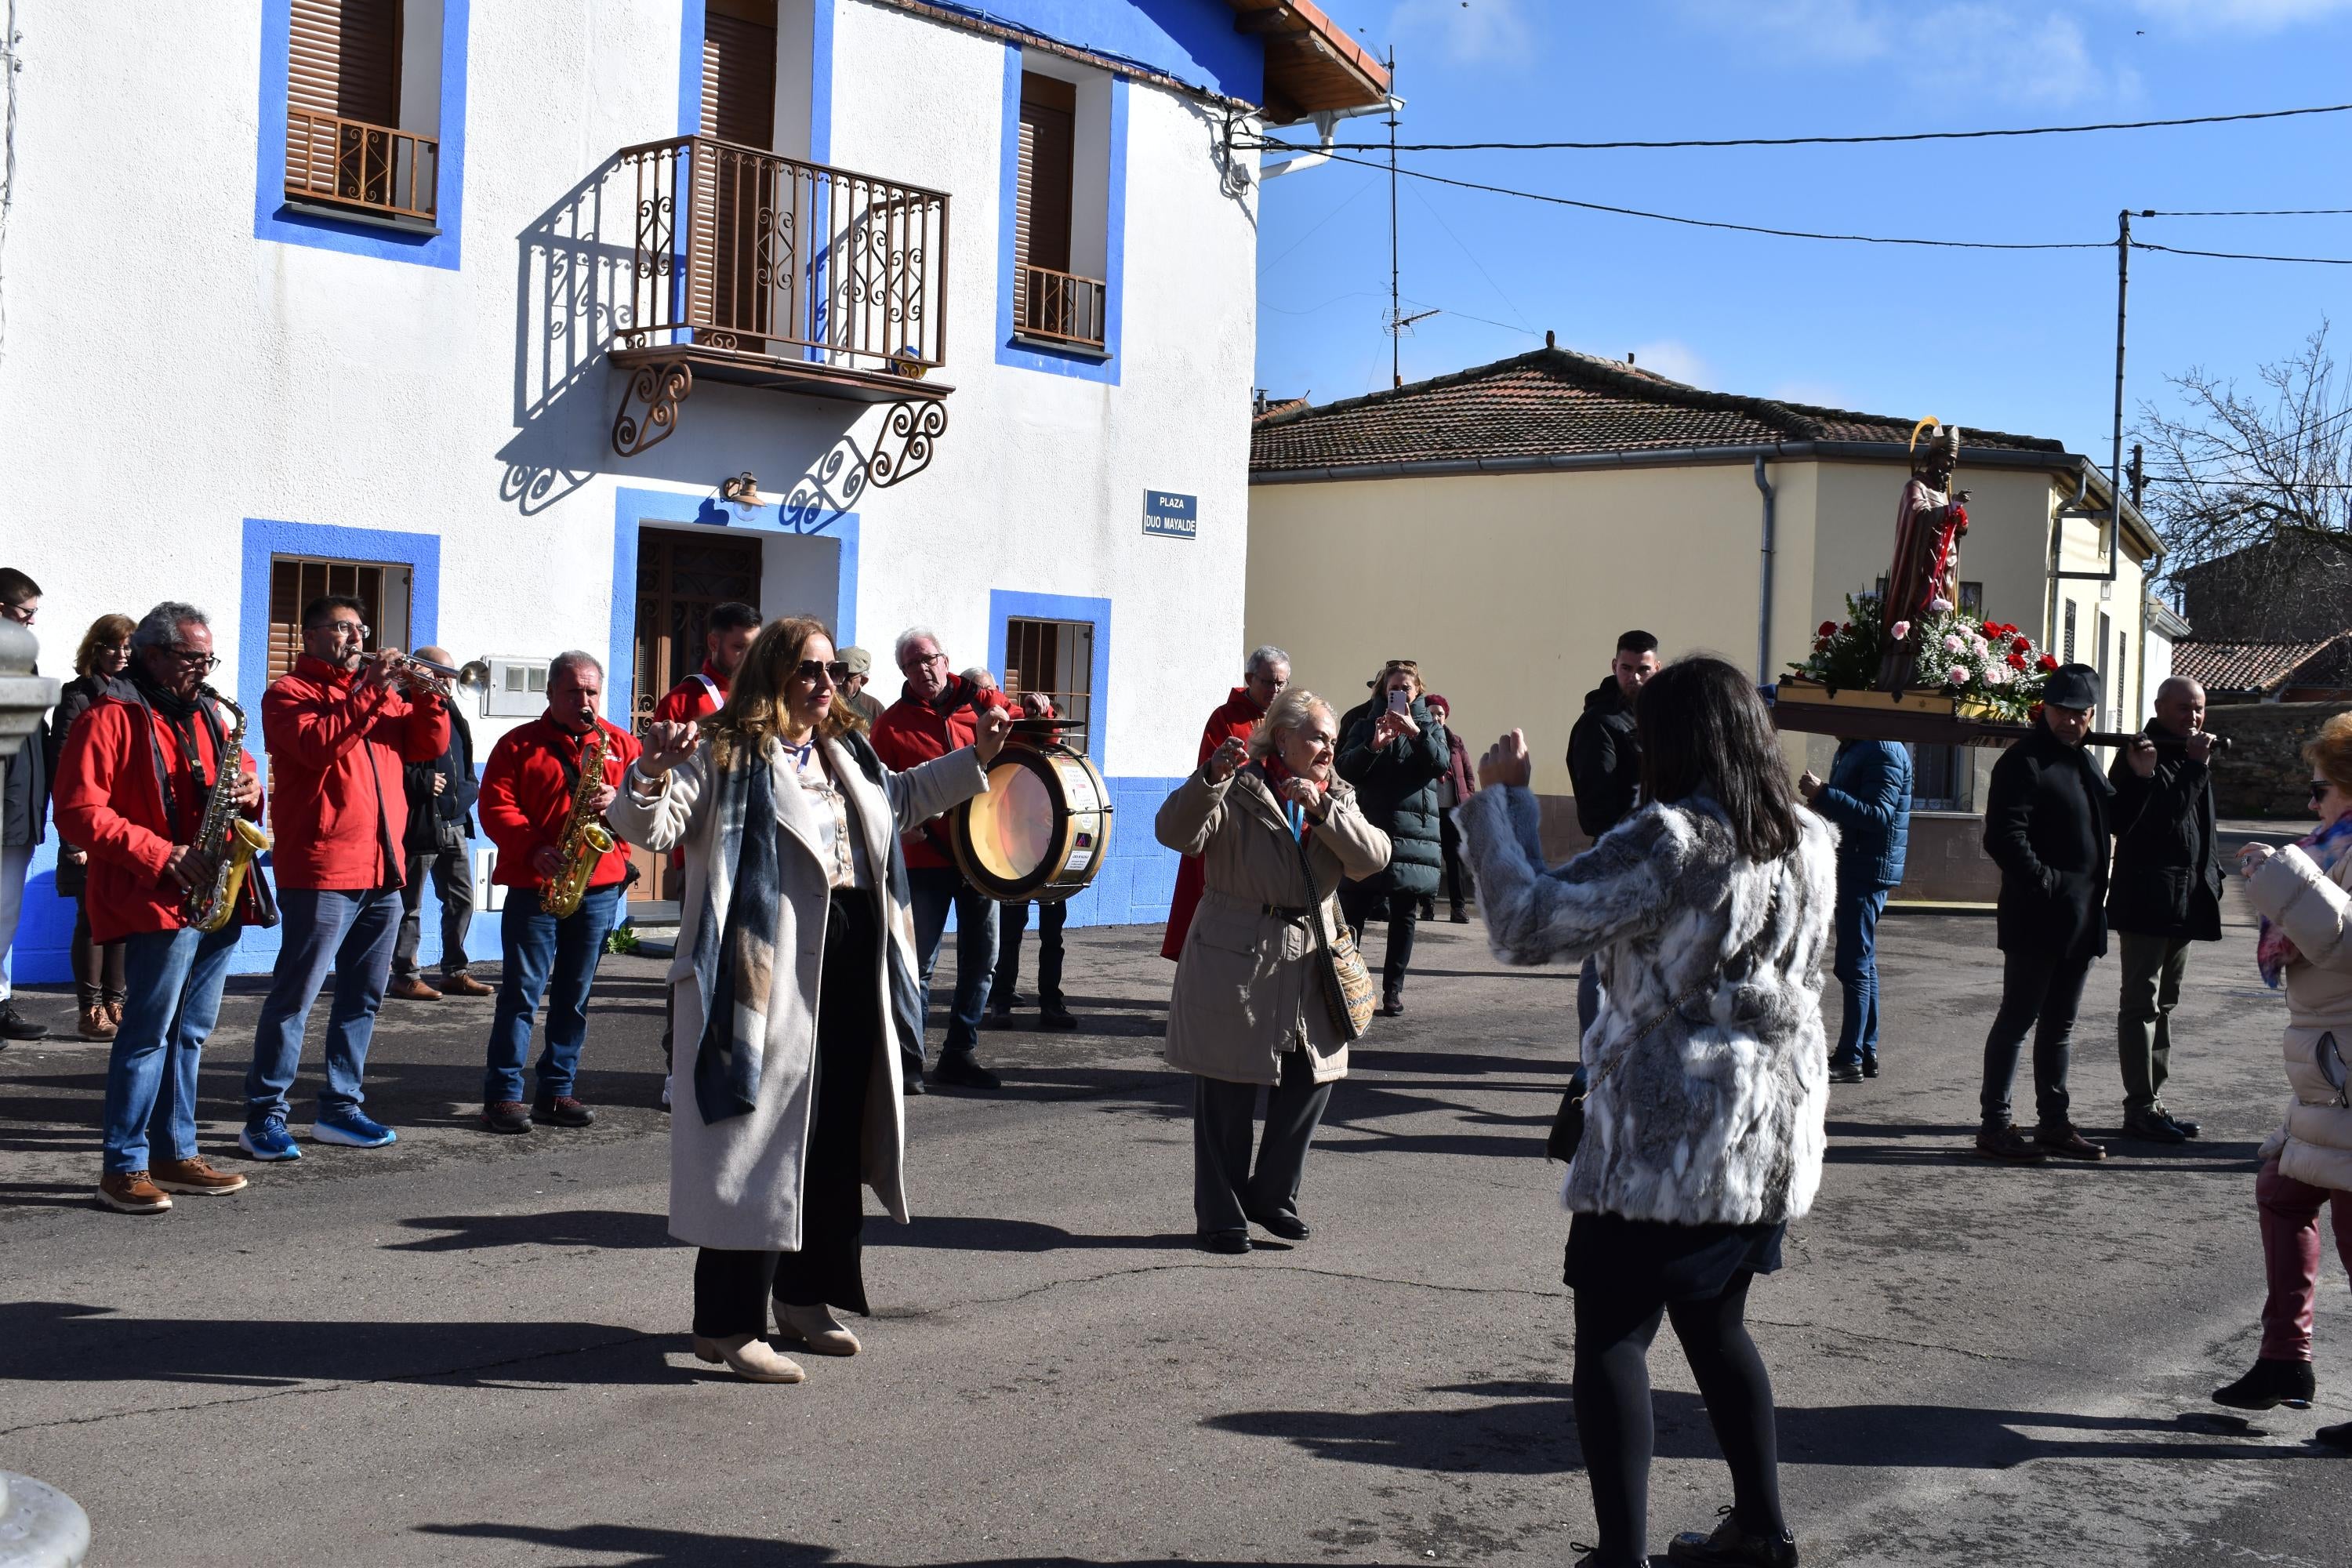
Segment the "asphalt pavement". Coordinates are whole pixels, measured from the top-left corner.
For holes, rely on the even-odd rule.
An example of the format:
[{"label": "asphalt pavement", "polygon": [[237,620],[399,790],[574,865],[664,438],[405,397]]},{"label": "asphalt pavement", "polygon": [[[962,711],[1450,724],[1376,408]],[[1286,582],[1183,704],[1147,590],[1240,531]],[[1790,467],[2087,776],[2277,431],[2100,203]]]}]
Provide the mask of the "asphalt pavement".
[{"label": "asphalt pavement", "polygon": [[[1071,931],[1070,990],[1081,1033],[992,1032],[1001,1094],[937,1093],[908,1103],[912,1226],[869,1222],[864,1355],[808,1357],[805,1384],[760,1387],[712,1373],[688,1352],[691,1254],[667,1238],[659,964],[616,957],[600,979],[582,1092],[602,1110],[594,1129],[498,1138],[475,1124],[488,1002],[388,1003],[371,1067],[370,1109],[402,1132],[384,1152],[310,1147],[298,1166],[254,1167],[234,1157],[236,1098],[259,995],[233,991],[203,1079],[205,1152],[253,1175],[246,1192],[140,1220],[93,1205],[105,1047],[57,1039],[0,1051],[0,1466],[62,1486],[92,1517],[96,1563],[887,1564],[1570,1562],[1592,1528],[1569,1395],[1571,1304],[1558,1277],[1565,1222],[1541,1143],[1572,1047],[1573,970],[1503,970],[1472,926],[1425,925],[1404,1017],[1378,1020],[1332,1103],[1301,1197],[1312,1238],[1227,1259],[1192,1248],[1187,1086],[1157,1061],[1169,980],[1156,927]],[[1990,921],[1920,915],[1885,925],[1885,1076],[1834,1093],[1822,1194],[1750,1307],[1777,1386],[1788,1509],[1809,1564],[2343,1564],[2346,1458],[2309,1444],[2311,1427],[2352,1415],[2352,1312],[2331,1247],[2320,1300],[2319,1406],[2242,1421],[2206,1401],[2253,1359],[2261,1282],[2252,1155],[2280,1113],[2279,1001],[2254,979],[2247,929],[2193,956],[2168,1100],[2206,1132],[2177,1151],[2118,1142],[2104,1165],[1993,1168],[1969,1156],[1981,1039],[2000,976]],[[1652,1355],[1659,1417],[1652,1542],[1711,1524],[1729,1486],[1671,1333]],[[2112,957],[2094,973],[2073,1074],[2078,1119],[2097,1137],[2119,1123]],[[29,1007],[62,1022],[67,1000],[35,994]]]}]

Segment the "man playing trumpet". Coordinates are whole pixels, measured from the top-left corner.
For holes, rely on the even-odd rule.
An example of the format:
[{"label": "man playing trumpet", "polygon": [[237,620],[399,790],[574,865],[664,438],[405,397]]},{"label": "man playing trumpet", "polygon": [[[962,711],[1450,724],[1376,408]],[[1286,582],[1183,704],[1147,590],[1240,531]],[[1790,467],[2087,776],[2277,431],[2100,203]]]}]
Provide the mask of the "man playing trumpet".
[{"label": "man playing trumpet", "polygon": [[[501,921],[503,966],[487,1054],[483,1120],[491,1131],[526,1133],[537,1120],[562,1127],[586,1127],[594,1115],[573,1093],[587,1027],[585,1009],[607,935],[619,921],[629,851],[601,825],[618,782],[641,752],[635,736],[600,718],[604,672],[593,655],[575,650],[558,655],[550,667],[543,716],[509,732],[493,747],[478,797],[480,824],[499,849],[493,880],[508,889]],[[548,1002],[546,1043],[536,1066],[536,1096],[525,1104],[523,1068],[541,998]],[[569,911],[562,909],[562,884],[584,870],[585,890]]]}]

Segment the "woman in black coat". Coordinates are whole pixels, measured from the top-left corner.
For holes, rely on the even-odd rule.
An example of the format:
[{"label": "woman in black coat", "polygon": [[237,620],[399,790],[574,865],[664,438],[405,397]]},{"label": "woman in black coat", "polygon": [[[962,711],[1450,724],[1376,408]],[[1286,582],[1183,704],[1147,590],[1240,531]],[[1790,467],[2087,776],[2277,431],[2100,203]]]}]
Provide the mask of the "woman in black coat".
[{"label": "woman in black coat", "polygon": [[[1387,869],[1364,881],[1343,883],[1339,890],[1342,911],[1360,944],[1363,926],[1383,901],[1388,906],[1389,928],[1383,960],[1383,1015],[1402,1013],[1402,986],[1412,953],[1419,901],[1436,893],[1443,875],[1441,786],[1451,766],[1445,729],[1430,715],[1417,668],[1408,661],[1393,661],[1385,672],[1371,713],[1350,725],[1343,737],[1336,768],[1340,776],[1354,786],[1366,817],[1390,837],[1393,851]],[[1402,694],[1402,707],[1391,694]]]},{"label": "woman in black coat", "polygon": [[[127,994],[124,943],[92,944],[89,921],[83,900],[88,857],[85,849],[61,840],[56,871],[56,892],[76,898],[78,912],[70,947],[79,1000],[79,1034],[91,1040],[110,1039],[116,1034]],[[81,641],[75,658],[76,679],[63,685],[47,735],[47,758],[52,775],[76,721],[103,696],[133,697],[127,673],[134,621],[125,615],[109,614],[92,623]]]}]

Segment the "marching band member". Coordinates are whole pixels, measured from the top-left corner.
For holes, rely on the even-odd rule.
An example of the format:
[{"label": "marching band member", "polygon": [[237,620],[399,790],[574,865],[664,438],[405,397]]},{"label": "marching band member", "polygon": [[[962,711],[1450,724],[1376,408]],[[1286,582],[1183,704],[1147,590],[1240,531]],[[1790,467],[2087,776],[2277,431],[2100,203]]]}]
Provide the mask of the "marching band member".
[{"label": "marching band member", "polygon": [[[236,770],[232,799],[242,815],[258,820],[263,792],[250,754],[227,757],[229,731],[215,704],[197,693],[214,662],[211,629],[203,610],[168,600],[151,610],[132,632],[132,694],[102,693],[71,731],[58,767],[56,809],[61,833],[89,853],[84,898],[94,942],[123,943],[127,995],[121,1025],[111,1042],[104,1106],[100,1202],[121,1212],[147,1215],[170,1210],[173,1194],[214,1195],[245,1188],[245,1176],[215,1170],[197,1151],[194,1109],[201,1050],[215,1022],[240,923],[207,934],[190,925],[183,904],[189,889],[209,880],[215,863],[192,847],[224,766]],[[151,1161],[149,1128],[160,1110],[165,1125],[170,1158]]]},{"label": "marching band member", "polygon": [[449,742],[448,713],[437,686],[404,671],[398,648],[362,652],[370,634],[359,599],[330,594],[310,601],[302,614],[302,657],[263,697],[262,727],[274,770],[273,852],[284,919],[273,984],[257,1020],[241,1148],[258,1161],[290,1161],[302,1155],[287,1127],[289,1090],[298,1074],[309,1014],[331,970],[337,981],[325,1040],[326,1080],[313,1129],[315,1142],[364,1148],[389,1146],[397,1135],[362,1110],[364,1063],[386,987],[402,910],[407,806],[403,764],[437,760]]},{"label": "marching band member", "polygon": [[[595,1115],[572,1093],[587,1027],[586,1007],[606,937],[618,921],[629,864],[627,846],[612,837],[601,851],[593,845],[565,843],[578,804],[588,825],[597,825],[615,796],[615,784],[641,751],[634,735],[601,719],[604,669],[593,655],[576,650],[559,654],[550,666],[546,710],[540,719],[510,731],[492,748],[478,797],[481,826],[499,848],[493,880],[509,889],[502,913],[503,963],[484,1079],[484,1122],[494,1132],[525,1133],[537,1119],[571,1129],[591,1125]],[[562,878],[572,853],[595,856],[576,910],[560,914],[544,904],[550,884]],[[522,1103],[523,1071],[537,1008],[548,997],[546,1043],[536,1067],[537,1090],[531,1106]],[[582,785],[586,752],[602,734],[601,771]]]}]

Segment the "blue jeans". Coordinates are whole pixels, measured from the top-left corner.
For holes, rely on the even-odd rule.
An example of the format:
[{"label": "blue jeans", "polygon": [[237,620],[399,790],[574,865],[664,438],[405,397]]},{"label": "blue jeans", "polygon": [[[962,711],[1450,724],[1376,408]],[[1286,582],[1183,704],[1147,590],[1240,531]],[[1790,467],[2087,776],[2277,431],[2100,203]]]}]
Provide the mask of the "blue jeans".
[{"label": "blue jeans", "polygon": [[502,973],[488,1047],[484,1104],[523,1100],[524,1073],[536,1012],[543,996],[547,1003],[546,1042],[536,1067],[540,1099],[552,1099],[572,1094],[587,1028],[586,1007],[605,940],[619,917],[621,884],[589,889],[576,911],[560,920],[543,910],[536,889],[509,889],[502,912]]},{"label": "blue jeans", "polygon": [[1877,1058],[1879,1020],[1878,986],[1874,958],[1875,930],[1889,896],[1889,889],[1840,889],[1835,906],[1833,973],[1843,987],[1843,1009],[1840,1036],[1829,1060],[1833,1067],[1857,1068]]},{"label": "blue jeans", "polygon": [[[957,978],[947,1034],[941,1048],[941,1058],[973,1052],[993,977],[999,945],[997,911],[993,901],[968,885],[955,868],[908,868],[922,989],[928,999],[950,906],[958,922]],[[919,1074],[922,1060],[919,1055],[907,1061],[908,1071]]]},{"label": "blue jeans", "polygon": [[271,987],[257,1025],[253,1063],[247,1079],[247,1125],[289,1113],[289,1092],[298,1074],[309,1015],[331,970],[336,981],[324,1046],[326,1081],[319,1100],[321,1116],[362,1105],[365,1059],[386,985],[403,906],[399,888],[362,890],[280,889],[281,945]]},{"label": "blue jeans", "polygon": [[217,1021],[223,990],[240,929],[234,924],[210,935],[190,929],[135,933],[124,939],[126,997],[121,1028],[111,1043],[103,1113],[103,1170],[110,1174],[150,1169],[149,1128],[159,1113],[168,1130],[170,1159],[187,1160],[197,1153],[194,1108],[202,1047]]}]

